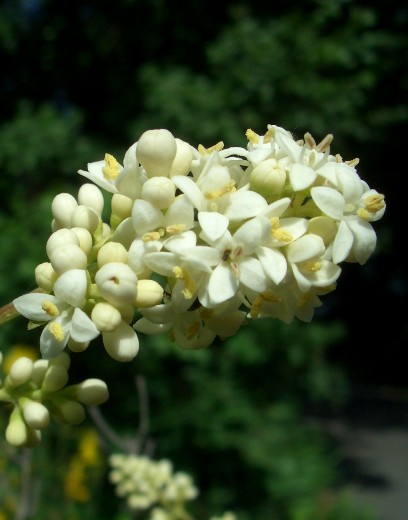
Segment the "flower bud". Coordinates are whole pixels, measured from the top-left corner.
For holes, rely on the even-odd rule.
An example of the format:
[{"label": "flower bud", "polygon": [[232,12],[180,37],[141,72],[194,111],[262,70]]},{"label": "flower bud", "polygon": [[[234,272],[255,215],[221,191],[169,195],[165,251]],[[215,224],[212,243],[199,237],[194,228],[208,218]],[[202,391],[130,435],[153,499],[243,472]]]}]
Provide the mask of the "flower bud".
[{"label": "flower bud", "polygon": [[86,269],[88,261],[87,256],[79,246],[74,244],[66,244],[58,247],[53,250],[50,256],[50,261],[53,268],[57,273],[59,275],[71,269]]},{"label": "flower bud", "polygon": [[280,194],[286,182],[286,174],[284,168],[274,159],[267,159],[258,164],[250,174],[250,189],[260,194],[268,200],[268,199]]},{"label": "flower bud", "polygon": [[101,267],[95,275],[95,280],[101,296],[113,305],[118,306],[133,303],[136,298],[137,292],[137,276],[128,265],[117,262],[110,262]]},{"label": "flower bud", "polygon": [[124,195],[120,194],[113,194],[111,201],[111,209],[112,215],[116,217],[119,222],[131,216],[133,201],[132,199]]},{"label": "flower bud", "polygon": [[67,371],[63,366],[59,365],[55,365],[49,367],[45,375],[41,388],[46,391],[53,392],[57,391],[63,388],[67,384],[68,380],[68,375]]},{"label": "flower bud", "polygon": [[137,335],[131,326],[122,321],[119,327],[115,331],[103,333],[103,342],[106,350],[112,358],[118,361],[125,362],[133,360],[137,354],[139,349],[139,341]]},{"label": "flower bud", "polygon": [[193,150],[192,146],[188,143],[176,137],[176,144],[177,148],[176,155],[171,166],[170,177],[177,175],[186,175],[190,171],[193,158]]},{"label": "flower bud", "polygon": [[71,361],[69,354],[65,352],[61,352],[61,353],[54,357],[49,361],[49,366],[60,366],[64,368],[64,369],[68,371]]},{"label": "flower bud", "polygon": [[163,297],[164,291],[160,284],[153,280],[147,279],[143,279],[138,281],[137,290],[137,297],[135,301],[135,305],[140,308],[151,307],[160,303],[161,303]]},{"label": "flower bud", "polygon": [[86,228],[80,227],[74,227],[70,230],[75,233],[78,239],[78,244],[83,251],[88,256],[92,250],[93,245],[93,241],[91,233]]},{"label": "flower bud", "polygon": [[158,209],[167,209],[175,199],[175,193],[176,189],[174,183],[166,177],[152,177],[143,184],[141,195],[143,199],[149,202]]},{"label": "flower bud", "polygon": [[53,198],[51,208],[52,214],[55,220],[59,227],[66,228],[70,227],[72,213],[78,205],[77,201],[71,194],[65,193],[61,193]]},{"label": "flower bud", "polygon": [[73,352],[81,352],[85,351],[88,347],[90,343],[89,341],[83,342],[78,342],[74,340],[70,337],[67,344],[68,348]]},{"label": "flower bud", "polygon": [[125,264],[127,263],[128,253],[125,247],[121,243],[117,242],[106,242],[100,249],[98,253],[97,258],[98,266],[101,267],[106,264],[112,262],[117,262]]},{"label": "flower bud", "polygon": [[104,302],[99,302],[101,303],[97,303],[92,311],[91,318],[95,324],[98,330],[105,332],[110,332],[116,329],[120,324],[122,320],[121,314],[117,308],[108,303]]},{"label": "flower bud", "polygon": [[42,385],[44,378],[49,366],[49,361],[44,359],[39,359],[34,362],[33,371],[31,378],[31,380],[38,388]]},{"label": "flower bud", "polygon": [[94,209],[84,205],[80,205],[73,211],[71,219],[70,227],[82,227],[88,230],[92,234],[95,232],[98,226],[100,218]]},{"label": "flower bud", "polygon": [[5,436],[8,443],[13,446],[18,447],[24,446],[27,442],[28,438],[28,429],[22,417],[20,409],[16,407],[12,412],[10,416],[9,422],[5,432]]},{"label": "flower bud", "polygon": [[167,129],[158,129],[156,130],[149,130],[143,133],[137,144],[136,151],[136,155],[139,162],[145,169],[148,177],[161,176],[169,177],[172,164],[176,155],[177,149],[176,141],[173,135]]},{"label": "flower bud", "polygon": [[65,422],[71,425],[76,425],[81,423],[85,418],[85,411],[83,405],[75,401],[71,400],[65,400],[61,403],[58,403],[57,407],[61,417]]},{"label": "flower bud", "polygon": [[48,426],[50,418],[48,409],[41,403],[33,401],[29,401],[24,405],[23,410],[23,416],[25,421],[29,427],[40,430]]},{"label": "flower bud", "polygon": [[62,245],[71,244],[79,245],[79,240],[77,235],[70,229],[62,228],[52,233],[48,239],[46,244],[46,248],[47,256],[50,257],[53,251],[58,247]]},{"label": "flower bud", "polygon": [[54,270],[50,262],[45,262],[38,265],[35,269],[35,279],[38,286],[46,291],[51,292],[53,288],[55,282],[58,276]]},{"label": "flower bud", "polygon": [[101,216],[103,210],[104,204],[104,198],[102,193],[100,189],[94,184],[86,183],[81,186],[78,192],[78,203],[93,209],[97,214],[99,216]]},{"label": "flower bud", "polygon": [[105,382],[99,379],[93,378],[84,381],[75,386],[75,395],[77,400],[83,404],[90,406],[94,406],[99,405],[107,401],[109,397],[109,394],[107,386]]},{"label": "flower bud", "polygon": [[8,375],[7,379],[13,387],[19,386],[29,381],[32,375],[34,366],[34,362],[29,358],[25,356],[22,356],[15,361],[11,367]]}]

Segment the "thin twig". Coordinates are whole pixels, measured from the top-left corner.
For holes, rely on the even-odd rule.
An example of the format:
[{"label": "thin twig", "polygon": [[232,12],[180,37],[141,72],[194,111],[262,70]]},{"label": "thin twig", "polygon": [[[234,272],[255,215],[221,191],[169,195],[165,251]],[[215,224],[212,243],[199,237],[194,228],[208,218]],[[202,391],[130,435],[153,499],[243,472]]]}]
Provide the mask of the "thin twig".
[{"label": "thin twig", "polygon": [[149,428],[149,405],[147,387],[146,381],[144,377],[138,374],[135,378],[135,384],[137,388],[138,392],[139,402],[139,425],[136,437],[134,444],[134,453],[141,453],[143,444],[145,444]]},{"label": "thin twig", "polygon": [[97,407],[89,407],[89,413],[97,427],[107,440],[122,451],[127,451],[123,445],[127,443],[112,429],[103,416],[99,408]]}]

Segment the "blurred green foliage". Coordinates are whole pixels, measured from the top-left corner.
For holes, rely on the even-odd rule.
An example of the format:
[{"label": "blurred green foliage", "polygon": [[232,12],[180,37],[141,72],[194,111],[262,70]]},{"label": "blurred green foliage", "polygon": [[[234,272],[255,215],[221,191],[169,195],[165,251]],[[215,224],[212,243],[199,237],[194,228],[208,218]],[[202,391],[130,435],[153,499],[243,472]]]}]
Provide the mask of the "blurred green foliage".
[{"label": "blurred green foliage", "polygon": [[[124,435],[136,435],[139,408],[134,381],[135,373],[146,377],[151,414],[149,434],[154,442],[155,456],[172,458],[177,468],[191,472],[201,491],[196,513],[200,519],[228,507],[238,512],[240,520],[373,520],[374,514],[359,510],[348,497],[336,493],[342,484],[341,453],[308,418],[323,409],[340,408],[348,393],[348,375],[358,382],[405,384],[403,365],[397,359],[408,338],[403,312],[407,286],[404,264],[398,262],[392,247],[404,230],[400,214],[405,180],[399,172],[406,137],[408,80],[408,7],[401,0],[362,2],[343,0],[274,3],[196,0],[180,7],[161,0],[93,0],[64,3],[47,0],[4,0],[0,7],[0,58],[3,66],[0,81],[0,277],[0,301],[4,303],[34,288],[34,266],[46,260],[45,243],[50,233],[51,201],[56,194],[65,190],[75,195],[83,180],[75,172],[108,152],[121,158],[129,145],[147,128],[164,127],[193,144],[211,145],[222,139],[227,146],[243,144],[247,127],[263,134],[268,123],[282,125],[300,138],[308,130],[319,140],[331,132],[335,137],[332,150],[347,159],[360,156],[360,174],[373,188],[385,193],[388,206],[385,218],[376,227],[380,239],[376,253],[365,267],[347,266],[337,288],[312,324],[265,322],[250,323],[238,336],[199,352],[181,351],[166,338],[141,338],[141,352],[135,361],[124,366],[111,361],[98,343],[80,355],[73,355],[73,377],[104,377],[110,386],[111,400],[101,408],[112,425]],[[47,435],[32,461],[44,489],[55,490],[51,502],[43,494],[33,518],[67,518],[59,505],[63,500],[62,476],[76,433],[55,428]],[[103,475],[92,481],[99,500],[88,507],[71,504],[72,518],[127,519]],[[19,318],[0,328],[1,349],[5,352],[15,343],[36,343],[36,330],[28,334]],[[16,466],[3,459],[1,467],[16,485]],[[387,324],[401,323],[389,337]],[[54,467],[55,455],[62,464]]]}]

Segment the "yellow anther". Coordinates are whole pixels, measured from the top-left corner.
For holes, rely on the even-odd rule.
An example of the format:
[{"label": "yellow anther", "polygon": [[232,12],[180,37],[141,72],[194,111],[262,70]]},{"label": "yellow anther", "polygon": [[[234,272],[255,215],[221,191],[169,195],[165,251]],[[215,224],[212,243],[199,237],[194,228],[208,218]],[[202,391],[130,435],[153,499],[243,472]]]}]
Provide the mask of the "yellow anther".
[{"label": "yellow anther", "polygon": [[272,290],[267,290],[257,296],[253,303],[251,307],[250,313],[251,317],[255,319],[259,316],[262,304],[265,302],[275,303],[279,303],[282,299],[271,291]]},{"label": "yellow anther", "polygon": [[354,158],[354,159],[346,161],[345,160],[345,164],[349,165],[349,166],[353,167],[358,165],[360,161],[359,158]]},{"label": "yellow anther", "polygon": [[204,195],[207,200],[212,200],[217,199],[224,195],[228,193],[235,192],[236,190],[235,186],[235,182],[234,180],[230,180],[225,186],[217,190],[210,192],[206,192]]},{"label": "yellow anther", "polygon": [[119,174],[121,168],[118,162],[113,156],[109,154],[105,154],[105,165],[102,169],[103,174],[106,180],[116,180]]},{"label": "yellow anther", "polygon": [[174,235],[182,233],[184,230],[185,232],[186,226],[183,224],[173,224],[175,225],[167,226],[166,228],[166,232],[169,234]]},{"label": "yellow anther", "polygon": [[317,148],[316,147],[316,143],[314,139],[310,133],[308,132],[304,134],[304,139],[307,147],[311,149]]},{"label": "yellow anther", "polygon": [[293,240],[293,236],[288,231],[281,229],[272,229],[272,235],[275,240],[282,242],[290,242]]},{"label": "yellow anther", "polygon": [[42,305],[42,309],[50,316],[55,317],[59,315],[59,311],[56,305],[51,302],[47,300],[48,301],[44,301]]},{"label": "yellow anther", "polygon": [[275,135],[275,129],[271,127],[271,128],[268,129],[264,136],[263,141],[264,144],[269,143]]},{"label": "yellow anther", "polygon": [[368,221],[372,218],[372,213],[370,213],[367,209],[363,208],[359,208],[356,213],[357,213],[357,217],[358,216],[362,219]]},{"label": "yellow anther", "polygon": [[48,329],[51,334],[56,340],[60,342],[63,341],[64,337],[64,332],[62,327],[60,323],[53,321],[55,322],[50,323]]},{"label": "yellow anther", "polygon": [[365,207],[366,210],[372,213],[375,213],[380,210],[385,206],[384,199],[384,195],[380,194],[372,194],[364,199],[364,203]]},{"label": "yellow anther", "polygon": [[318,272],[322,267],[322,263],[321,261],[317,261],[311,260],[303,263],[302,268],[304,271],[311,272],[311,273]]},{"label": "yellow anther", "polygon": [[203,145],[199,144],[197,150],[198,148],[199,153],[204,156],[204,155],[208,155],[210,154],[214,151],[220,151],[223,149],[224,145],[223,141],[221,141],[208,148],[205,148]]},{"label": "yellow anther", "polygon": [[246,133],[245,134],[249,142],[250,142],[253,144],[257,144],[259,141],[259,135],[256,133],[251,129],[247,129]]},{"label": "yellow anther", "polygon": [[191,299],[195,293],[196,287],[195,281],[193,279],[186,270],[179,266],[173,266],[173,273],[176,278],[184,281],[185,286],[182,292],[183,296],[187,299]]},{"label": "yellow anther", "polygon": [[201,325],[201,324],[197,319],[192,325],[188,327],[186,331],[186,335],[187,339],[193,339],[195,335],[199,332]]},{"label": "yellow anther", "polygon": [[142,240],[145,242],[157,240],[161,240],[160,239],[163,235],[158,231],[154,231],[146,233],[142,236]]},{"label": "yellow anther", "polygon": [[316,147],[319,152],[324,152],[329,149],[334,137],[332,134],[327,134],[326,136]]}]

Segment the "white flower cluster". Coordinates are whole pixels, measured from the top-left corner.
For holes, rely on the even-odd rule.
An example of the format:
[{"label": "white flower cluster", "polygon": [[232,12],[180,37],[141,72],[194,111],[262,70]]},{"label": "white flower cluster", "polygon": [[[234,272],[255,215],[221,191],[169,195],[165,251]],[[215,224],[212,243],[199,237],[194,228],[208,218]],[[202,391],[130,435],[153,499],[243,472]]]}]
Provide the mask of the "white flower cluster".
[{"label": "white flower cluster", "polygon": [[79,424],[85,417],[84,405],[100,405],[108,399],[108,391],[105,383],[98,379],[88,379],[78,384],[67,386],[70,361],[69,356],[64,352],[49,361],[44,359],[33,361],[29,357],[22,356],[13,363],[4,381],[0,380],[0,400],[8,403],[13,407],[5,433],[7,442],[14,446],[19,446],[33,447],[41,441],[41,431],[48,426],[51,418],[62,423],[74,425]]},{"label": "white flower cluster", "polygon": [[[37,324],[46,324],[40,340],[43,358],[53,358],[67,346],[74,351],[83,350],[101,333],[106,350],[114,359],[125,361],[133,359],[139,348],[137,332],[152,334],[167,332],[182,348],[203,348],[218,336],[224,338],[235,334],[246,318],[273,317],[288,323],[295,318],[310,322],[321,296],[335,289],[342,262],[365,263],[375,249],[376,235],[371,223],[381,218],[385,210],[384,197],[361,180],[355,168],[359,160],[345,161],[338,155],[330,154],[331,134],[317,144],[309,133],[297,142],[287,130],[270,124],[264,136],[247,130],[247,147],[224,148],[221,142],[210,148],[194,147],[163,129],[146,131],[127,151],[121,164],[110,154],[78,172],[95,184],[83,184],[76,198],[66,193],[57,194],[52,204],[53,230],[46,247],[49,260],[36,268],[36,281],[43,293],[30,293],[13,301],[16,310]],[[111,194],[111,212],[108,223],[103,221],[104,198],[101,188]]]},{"label": "white flower cluster", "polygon": [[184,511],[185,503],[197,497],[198,492],[190,476],[183,472],[173,472],[172,464],[167,460],[155,461],[145,456],[130,455],[117,453],[110,456],[109,461],[111,469],[109,476],[111,483],[115,485],[116,494],[125,499],[130,509],[135,510],[152,510],[152,518],[167,518],[171,519],[175,518],[174,513]]}]

